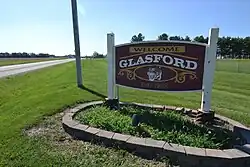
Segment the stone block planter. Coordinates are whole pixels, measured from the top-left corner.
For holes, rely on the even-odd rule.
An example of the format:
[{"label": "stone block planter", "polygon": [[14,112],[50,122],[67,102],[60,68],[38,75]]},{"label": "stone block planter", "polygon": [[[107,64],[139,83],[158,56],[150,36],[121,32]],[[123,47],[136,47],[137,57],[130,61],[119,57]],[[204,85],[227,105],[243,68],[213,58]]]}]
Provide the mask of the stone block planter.
[{"label": "stone block planter", "polygon": [[[86,141],[91,141],[97,143],[101,143],[107,146],[113,146],[119,148],[125,149],[143,157],[152,159],[153,158],[169,157],[173,161],[177,162],[180,166],[187,167],[250,167],[250,154],[249,138],[246,139],[246,144],[240,146],[236,146],[231,149],[220,150],[216,149],[209,149],[185,146],[180,145],[163,141],[156,140],[149,138],[141,138],[129,135],[120,134],[96,128],[81,124],[77,121],[73,119],[75,114],[81,110],[88,108],[94,105],[99,105],[103,104],[103,101],[98,101],[96,102],[92,102],[79,105],[72,109],[71,109],[63,116],[62,123],[64,130],[74,138]],[[249,129],[243,125],[235,121],[225,117],[217,115],[214,115],[218,118],[229,123],[235,131],[243,136],[248,137]],[[188,109],[170,106],[163,106],[157,105],[156,108],[159,109],[159,108],[167,110],[176,110],[179,112],[184,112],[189,113],[193,110]],[[154,106],[150,105],[134,103],[136,105],[153,108]]]}]

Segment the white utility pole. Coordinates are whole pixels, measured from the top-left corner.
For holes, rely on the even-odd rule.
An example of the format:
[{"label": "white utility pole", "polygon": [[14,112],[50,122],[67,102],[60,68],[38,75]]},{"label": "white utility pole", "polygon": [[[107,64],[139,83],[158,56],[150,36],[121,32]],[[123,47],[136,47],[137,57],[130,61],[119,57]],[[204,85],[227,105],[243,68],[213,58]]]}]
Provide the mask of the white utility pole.
[{"label": "white utility pole", "polygon": [[82,80],[82,76],[81,59],[80,47],[79,34],[78,21],[77,8],[77,4],[76,0],[71,0],[72,14],[73,25],[74,37],[75,52],[76,64],[77,83],[78,87],[84,86],[83,85]]}]

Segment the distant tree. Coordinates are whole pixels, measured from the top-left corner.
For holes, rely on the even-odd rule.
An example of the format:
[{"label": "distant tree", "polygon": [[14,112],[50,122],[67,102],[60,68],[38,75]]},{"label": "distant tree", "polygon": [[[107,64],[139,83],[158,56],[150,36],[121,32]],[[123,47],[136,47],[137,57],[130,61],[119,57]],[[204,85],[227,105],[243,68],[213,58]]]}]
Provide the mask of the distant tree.
[{"label": "distant tree", "polygon": [[168,35],[165,33],[162,34],[158,36],[158,40],[168,40]]},{"label": "distant tree", "polygon": [[187,35],[184,39],[184,41],[191,41],[190,37],[188,36]]},{"label": "distant tree", "polygon": [[202,35],[200,36],[196,36],[193,40],[197,42],[204,43],[208,43],[208,38],[204,38],[204,36]]},{"label": "distant tree", "polygon": [[98,52],[94,51],[95,52],[91,55],[96,58],[97,57],[99,56]]},{"label": "distant tree", "polygon": [[36,54],[34,53],[30,53],[30,57],[33,57],[31,58],[36,57]]},{"label": "distant tree", "polygon": [[244,48],[243,39],[238,37],[237,38],[233,37],[234,38],[231,38],[230,44],[230,48],[232,53],[230,54],[232,54],[232,58],[242,58],[243,56],[243,50]]},{"label": "distant tree", "polygon": [[143,33],[140,33],[137,35],[132,36],[131,41],[132,42],[139,42],[144,40],[145,38],[146,37],[141,34]]},{"label": "distant tree", "polygon": [[103,54],[99,54],[98,52],[94,51],[94,53],[92,55],[93,58],[104,58],[106,56]]},{"label": "distant tree", "polygon": [[157,39],[160,40],[170,40],[185,41],[191,41],[190,37],[188,36],[187,36],[184,38],[180,36],[170,36],[170,37],[165,33],[161,33],[163,34],[159,35]]},{"label": "distant tree", "polygon": [[30,56],[28,53],[24,52],[20,55],[22,55],[22,57],[26,57],[29,58]]},{"label": "distant tree", "polygon": [[45,53],[41,53],[37,54],[33,53],[29,53],[23,52],[24,53],[18,52],[9,53],[5,52],[6,53],[0,53],[0,58],[34,58],[38,57],[41,58],[56,57],[56,56],[51,54]]},{"label": "distant tree", "polygon": [[250,57],[250,37],[245,37],[243,41],[244,49],[244,55],[248,57],[249,59]]},{"label": "distant tree", "polygon": [[176,41],[181,40],[181,37],[179,36],[171,36],[170,35],[169,40],[178,40]]}]

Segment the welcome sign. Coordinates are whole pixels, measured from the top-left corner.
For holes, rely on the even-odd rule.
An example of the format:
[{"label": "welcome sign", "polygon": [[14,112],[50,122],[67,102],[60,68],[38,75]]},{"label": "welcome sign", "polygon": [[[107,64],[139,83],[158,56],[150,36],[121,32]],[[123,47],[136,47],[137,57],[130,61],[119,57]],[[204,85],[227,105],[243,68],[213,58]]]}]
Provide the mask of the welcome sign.
[{"label": "welcome sign", "polygon": [[211,97],[214,73],[215,69],[216,59],[217,44],[219,33],[219,28],[211,28],[209,32],[208,44],[183,41],[147,41],[117,45],[115,45],[115,41],[114,34],[112,33],[107,34],[107,47],[108,69],[108,101],[110,102],[119,100],[117,86],[123,86],[143,90],[179,92],[188,91],[202,91],[201,109],[199,110],[210,113],[211,104]]},{"label": "welcome sign", "polygon": [[202,85],[206,47],[206,45],[190,44],[183,42],[155,42],[150,42],[134,44],[131,44],[116,46],[115,51],[115,58],[116,62],[115,66],[116,70],[115,75],[115,83],[119,85],[124,86],[140,89],[162,91],[193,91],[202,89]]}]

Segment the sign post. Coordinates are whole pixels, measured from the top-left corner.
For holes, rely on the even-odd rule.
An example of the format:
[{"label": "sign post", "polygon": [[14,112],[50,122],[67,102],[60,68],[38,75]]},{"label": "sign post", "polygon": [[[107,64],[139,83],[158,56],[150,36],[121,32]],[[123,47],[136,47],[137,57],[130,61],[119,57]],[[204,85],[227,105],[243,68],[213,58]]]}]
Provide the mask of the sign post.
[{"label": "sign post", "polygon": [[205,113],[210,113],[211,105],[211,100],[212,88],[213,84],[214,74],[216,63],[216,59],[217,43],[219,35],[219,28],[211,28],[209,32],[208,45],[207,47],[205,60],[204,65],[204,72],[203,81],[202,96],[201,107],[201,111]]},{"label": "sign post", "polygon": [[108,33],[107,36],[107,49],[108,67],[108,98],[106,100],[107,105],[110,106],[111,109],[116,109],[118,107],[118,103],[119,103],[117,98],[115,97],[117,96],[116,93],[115,76],[115,35],[112,33]]},{"label": "sign post", "polygon": [[71,0],[72,12],[73,27],[74,35],[75,54],[76,62],[76,67],[77,79],[77,83],[78,87],[82,87],[83,86],[82,79],[82,73],[81,62],[80,49],[79,32],[78,23],[77,8],[77,4],[76,0]]},{"label": "sign post", "polygon": [[114,77],[115,71],[114,73],[115,67],[114,60],[115,56],[114,51],[114,35],[113,33],[109,33],[108,35],[107,33],[107,49],[108,65],[109,63],[108,70],[108,99],[115,99],[115,88]]}]

